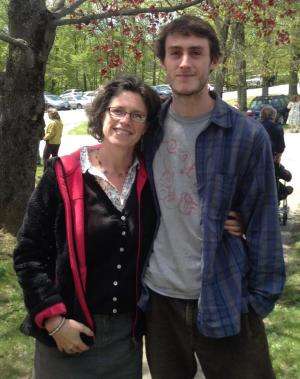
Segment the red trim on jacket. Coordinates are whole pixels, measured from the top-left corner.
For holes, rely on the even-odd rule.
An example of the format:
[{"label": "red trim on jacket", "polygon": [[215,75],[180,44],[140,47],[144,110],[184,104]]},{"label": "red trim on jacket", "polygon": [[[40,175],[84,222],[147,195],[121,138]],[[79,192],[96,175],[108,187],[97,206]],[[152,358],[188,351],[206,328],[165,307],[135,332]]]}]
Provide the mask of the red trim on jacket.
[{"label": "red trim on jacket", "polygon": [[76,294],[80,305],[89,327],[94,330],[94,324],[86,302],[85,293],[86,269],[84,235],[84,202],[83,179],[80,163],[80,151],[77,151],[70,155],[62,157],[61,159],[56,161],[55,167],[59,189],[65,206],[65,214],[67,238],[70,262]]},{"label": "red trim on jacket", "polygon": [[[136,304],[137,304],[140,296],[139,275],[140,275],[139,266],[141,251],[142,228],[141,223],[141,197],[142,191],[147,180],[147,175],[145,167],[143,161],[140,160],[140,165],[138,173],[137,182],[137,187],[138,209],[138,249],[136,257],[136,276],[135,280]],[[135,337],[136,331],[136,327],[138,319],[138,310],[136,305],[135,316],[133,322],[133,337]]]},{"label": "red trim on jacket", "polygon": [[61,315],[65,315],[67,312],[66,308],[64,303],[58,303],[46,309],[45,309],[37,314],[35,316],[34,320],[37,326],[42,329],[43,327],[44,329],[44,321],[48,318],[55,316]]}]

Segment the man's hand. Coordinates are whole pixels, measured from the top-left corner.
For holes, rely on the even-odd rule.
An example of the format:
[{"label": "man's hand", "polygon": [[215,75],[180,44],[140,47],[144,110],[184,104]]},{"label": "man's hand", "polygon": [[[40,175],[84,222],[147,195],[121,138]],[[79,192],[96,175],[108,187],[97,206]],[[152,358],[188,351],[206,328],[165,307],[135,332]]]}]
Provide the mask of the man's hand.
[{"label": "man's hand", "polygon": [[224,225],[224,230],[225,230],[232,235],[240,238],[243,236],[244,232],[243,224],[241,219],[239,213],[238,213],[234,211],[230,211]]}]

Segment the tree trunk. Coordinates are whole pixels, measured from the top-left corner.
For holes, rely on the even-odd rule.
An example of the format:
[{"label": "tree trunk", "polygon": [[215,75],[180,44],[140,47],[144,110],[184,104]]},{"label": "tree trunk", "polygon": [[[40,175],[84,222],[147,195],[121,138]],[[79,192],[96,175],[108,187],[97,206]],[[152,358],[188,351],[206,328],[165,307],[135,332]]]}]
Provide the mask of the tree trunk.
[{"label": "tree trunk", "polygon": [[297,56],[296,54],[292,56],[293,58],[291,59],[289,71],[289,95],[291,96],[296,95],[298,94],[297,90],[298,80],[298,73],[300,65],[300,54]]},{"label": "tree trunk", "polygon": [[216,72],[215,77],[214,90],[221,96],[222,96],[225,79],[225,74],[226,76],[227,69],[226,65],[229,53],[230,53],[228,48],[227,47],[228,36],[230,21],[229,17],[224,20],[215,19],[215,27],[219,38],[222,54],[223,52],[223,58],[219,68]]},{"label": "tree trunk", "polygon": [[245,38],[244,25],[238,22],[234,22],[232,32],[234,40],[235,48],[235,54],[237,73],[238,101],[240,110],[245,111],[247,110],[247,106],[246,71],[245,48]]},{"label": "tree trunk", "polygon": [[52,23],[52,15],[46,8],[44,0],[9,0],[9,34],[15,38],[21,38],[28,43],[29,49],[22,49],[14,45],[10,44],[2,94],[0,102],[0,224],[14,234],[20,225],[28,199],[34,187],[38,148],[39,142],[44,126],[44,100],[43,96],[44,86],[44,78],[47,59],[55,38],[55,28]]}]

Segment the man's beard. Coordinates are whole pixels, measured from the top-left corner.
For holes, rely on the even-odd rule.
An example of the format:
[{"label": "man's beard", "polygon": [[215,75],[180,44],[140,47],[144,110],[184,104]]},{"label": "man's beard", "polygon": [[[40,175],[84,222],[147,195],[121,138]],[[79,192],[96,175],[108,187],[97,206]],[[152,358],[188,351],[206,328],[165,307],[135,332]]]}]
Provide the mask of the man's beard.
[{"label": "man's beard", "polygon": [[201,80],[197,88],[185,91],[179,91],[172,87],[172,84],[171,86],[173,94],[177,96],[187,97],[195,95],[197,95],[203,91],[203,89],[207,87],[207,81],[202,82]]}]

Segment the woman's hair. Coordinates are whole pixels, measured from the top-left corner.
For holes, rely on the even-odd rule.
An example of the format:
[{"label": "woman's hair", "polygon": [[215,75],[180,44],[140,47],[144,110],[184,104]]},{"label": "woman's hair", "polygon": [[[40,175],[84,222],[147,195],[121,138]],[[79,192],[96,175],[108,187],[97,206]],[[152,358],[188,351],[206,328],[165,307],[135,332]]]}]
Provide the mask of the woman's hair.
[{"label": "woman's hair", "polygon": [[210,55],[211,61],[217,62],[221,56],[221,53],[219,41],[215,31],[211,25],[207,22],[200,18],[196,16],[189,15],[185,15],[176,19],[175,19],[163,27],[160,32],[158,39],[156,41],[156,54],[159,59],[163,62],[165,58],[166,51],[165,50],[166,39],[170,35],[178,34],[184,36],[195,36],[208,39],[210,50]]},{"label": "woman's hair", "polygon": [[129,76],[124,76],[110,82],[100,89],[97,94],[90,107],[87,108],[86,112],[88,116],[88,133],[99,141],[102,140],[103,134],[102,130],[103,128],[102,117],[104,113],[109,107],[113,98],[121,94],[122,92],[127,91],[135,93],[141,96],[147,110],[147,119],[146,121],[148,126],[156,120],[160,107],[160,101],[159,97],[151,87],[143,83],[137,78]]},{"label": "woman's hair", "polygon": [[50,108],[47,110],[48,116],[51,119],[56,119],[60,120],[60,116],[57,109],[55,108]]},{"label": "woman's hair", "polygon": [[291,101],[293,102],[297,102],[299,100],[299,96],[298,95],[294,95],[291,97]]},{"label": "woman's hair", "polygon": [[271,106],[270,105],[266,105],[261,109],[260,114],[260,119],[263,120],[270,120],[275,121],[277,114],[277,110]]}]

